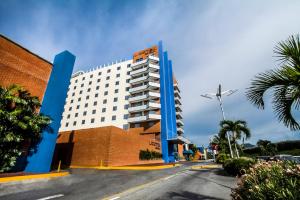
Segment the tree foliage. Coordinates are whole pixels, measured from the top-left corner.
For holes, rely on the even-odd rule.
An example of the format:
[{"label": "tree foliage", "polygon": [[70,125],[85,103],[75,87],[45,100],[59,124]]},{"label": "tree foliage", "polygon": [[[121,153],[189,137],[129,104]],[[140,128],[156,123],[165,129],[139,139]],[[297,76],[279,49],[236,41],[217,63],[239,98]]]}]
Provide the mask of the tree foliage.
[{"label": "tree foliage", "polygon": [[30,142],[30,149],[34,149],[40,140],[42,131],[47,129],[51,132],[52,131],[49,125],[51,122],[50,118],[44,115],[39,113],[39,109],[41,105],[39,101],[38,97],[34,97],[30,95],[30,93],[19,86],[15,85],[12,85],[8,87],[0,87],[0,159],[0,172],[6,171],[15,165],[17,159],[21,154],[24,146],[24,142]]},{"label": "tree foliage", "polygon": [[270,90],[272,91],[272,99],[273,109],[279,121],[284,123],[284,125],[288,127],[292,130],[300,130],[300,126],[293,117],[292,113],[292,109],[299,110],[300,102],[300,43],[299,34],[295,36],[291,36],[285,41],[279,42],[275,48],[274,52],[280,62],[280,67],[276,69],[261,73],[255,76],[254,80],[252,80],[251,85],[247,90],[246,94],[248,99],[257,107],[261,109],[265,109],[265,103],[263,98],[265,93]]}]

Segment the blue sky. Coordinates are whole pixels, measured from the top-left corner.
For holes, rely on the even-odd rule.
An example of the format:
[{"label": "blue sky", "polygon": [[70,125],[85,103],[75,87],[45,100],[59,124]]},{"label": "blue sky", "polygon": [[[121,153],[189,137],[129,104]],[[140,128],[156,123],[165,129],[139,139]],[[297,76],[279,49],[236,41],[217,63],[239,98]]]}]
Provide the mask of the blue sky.
[{"label": "blue sky", "polygon": [[254,143],[259,139],[269,139],[273,141],[292,139],[300,139],[300,133],[291,131],[278,122],[273,113],[271,104],[266,96],[267,107],[264,111],[256,109],[245,98],[245,91],[255,74],[279,66],[273,54],[273,49],[277,42],[286,39],[289,35],[300,33],[300,1],[258,1],[213,1],[189,0],[185,1],[177,0],[155,1],[128,1],[124,0],[114,1],[45,1],[23,1],[9,0],[0,2],[0,32],[20,44],[43,57],[51,61],[56,53],[67,49],[77,56],[74,71],[87,69],[116,60],[131,58],[133,52],[150,46],[162,39],[173,62],[173,67],[182,91],[185,128],[186,136],[198,145],[207,144],[209,137],[216,133],[221,116],[217,101],[201,98],[200,94],[216,91],[217,85],[222,82],[224,89],[238,89],[237,93],[224,99],[224,107],[227,119],[242,119],[247,121],[252,131],[252,137],[249,142]]}]

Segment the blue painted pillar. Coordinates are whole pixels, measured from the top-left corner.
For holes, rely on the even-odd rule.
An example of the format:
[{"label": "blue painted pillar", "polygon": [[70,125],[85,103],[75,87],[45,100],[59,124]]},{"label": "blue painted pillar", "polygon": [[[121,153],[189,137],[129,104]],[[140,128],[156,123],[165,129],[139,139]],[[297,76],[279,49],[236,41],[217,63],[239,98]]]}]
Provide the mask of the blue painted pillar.
[{"label": "blue painted pillar", "polygon": [[75,56],[67,51],[63,51],[55,56],[51,74],[48,83],[44,96],[40,112],[51,117],[52,121],[50,125],[53,130],[53,134],[46,131],[42,132],[42,141],[38,144],[37,151],[32,153],[28,158],[28,163],[25,169],[26,172],[32,172],[36,173],[49,172],[56,143],[57,136],[63,111],[72,72],[75,61]]}]

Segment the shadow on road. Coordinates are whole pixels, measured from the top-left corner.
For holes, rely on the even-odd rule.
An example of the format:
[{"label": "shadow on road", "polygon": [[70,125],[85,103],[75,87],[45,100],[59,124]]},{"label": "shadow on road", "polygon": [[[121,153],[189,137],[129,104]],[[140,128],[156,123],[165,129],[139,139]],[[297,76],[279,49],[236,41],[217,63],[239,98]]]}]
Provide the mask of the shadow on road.
[{"label": "shadow on road", "polygon": [[[186,173],[188,172],[183,172],[184,174],[195,177],[199,179],[202,179],[207,181],[212,182],[218,185],[229,189],[234,189],[231,187],[217,182],[212,179],[208,178],[205,178],[197,175]],[[195,170],[189,170],[192,171],[197,171]]]},{"label": "shadow on road", "polygon": [[180,192],[170,192],[163,196],[165,197],[162,198],[158,198],[157,200],[164,199],[168,199],[185,200],[192,200],[190,199],[197,200],[224,200],[222,199],[213,197],[199,194],[187,191],[184,191]]}]

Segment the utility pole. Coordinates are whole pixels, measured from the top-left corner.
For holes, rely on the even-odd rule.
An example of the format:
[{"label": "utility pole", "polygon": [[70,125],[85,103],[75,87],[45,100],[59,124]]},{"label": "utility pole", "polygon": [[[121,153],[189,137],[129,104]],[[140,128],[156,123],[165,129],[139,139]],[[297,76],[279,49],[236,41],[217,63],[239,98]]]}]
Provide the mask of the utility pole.
[{"label": "utility pole", "polygon": [[[213,97],[216,97],[219,102],[220,107],[222,114],[223,120],[226,120],[225,115],[222,103],[222,95],[230,96],[231,95],[237,91],[238,90],[227,90],[223,92],[222,91],[221,84],[219,84],[219,86],[217,90],[217,93],[209,93],[201,95],[202,97],[210,99],[213,99]],[[226,132],[227,137],[230,150],[231,158],[233,158],[233,154],[231,146],[230,137],[228,132]]]}]

